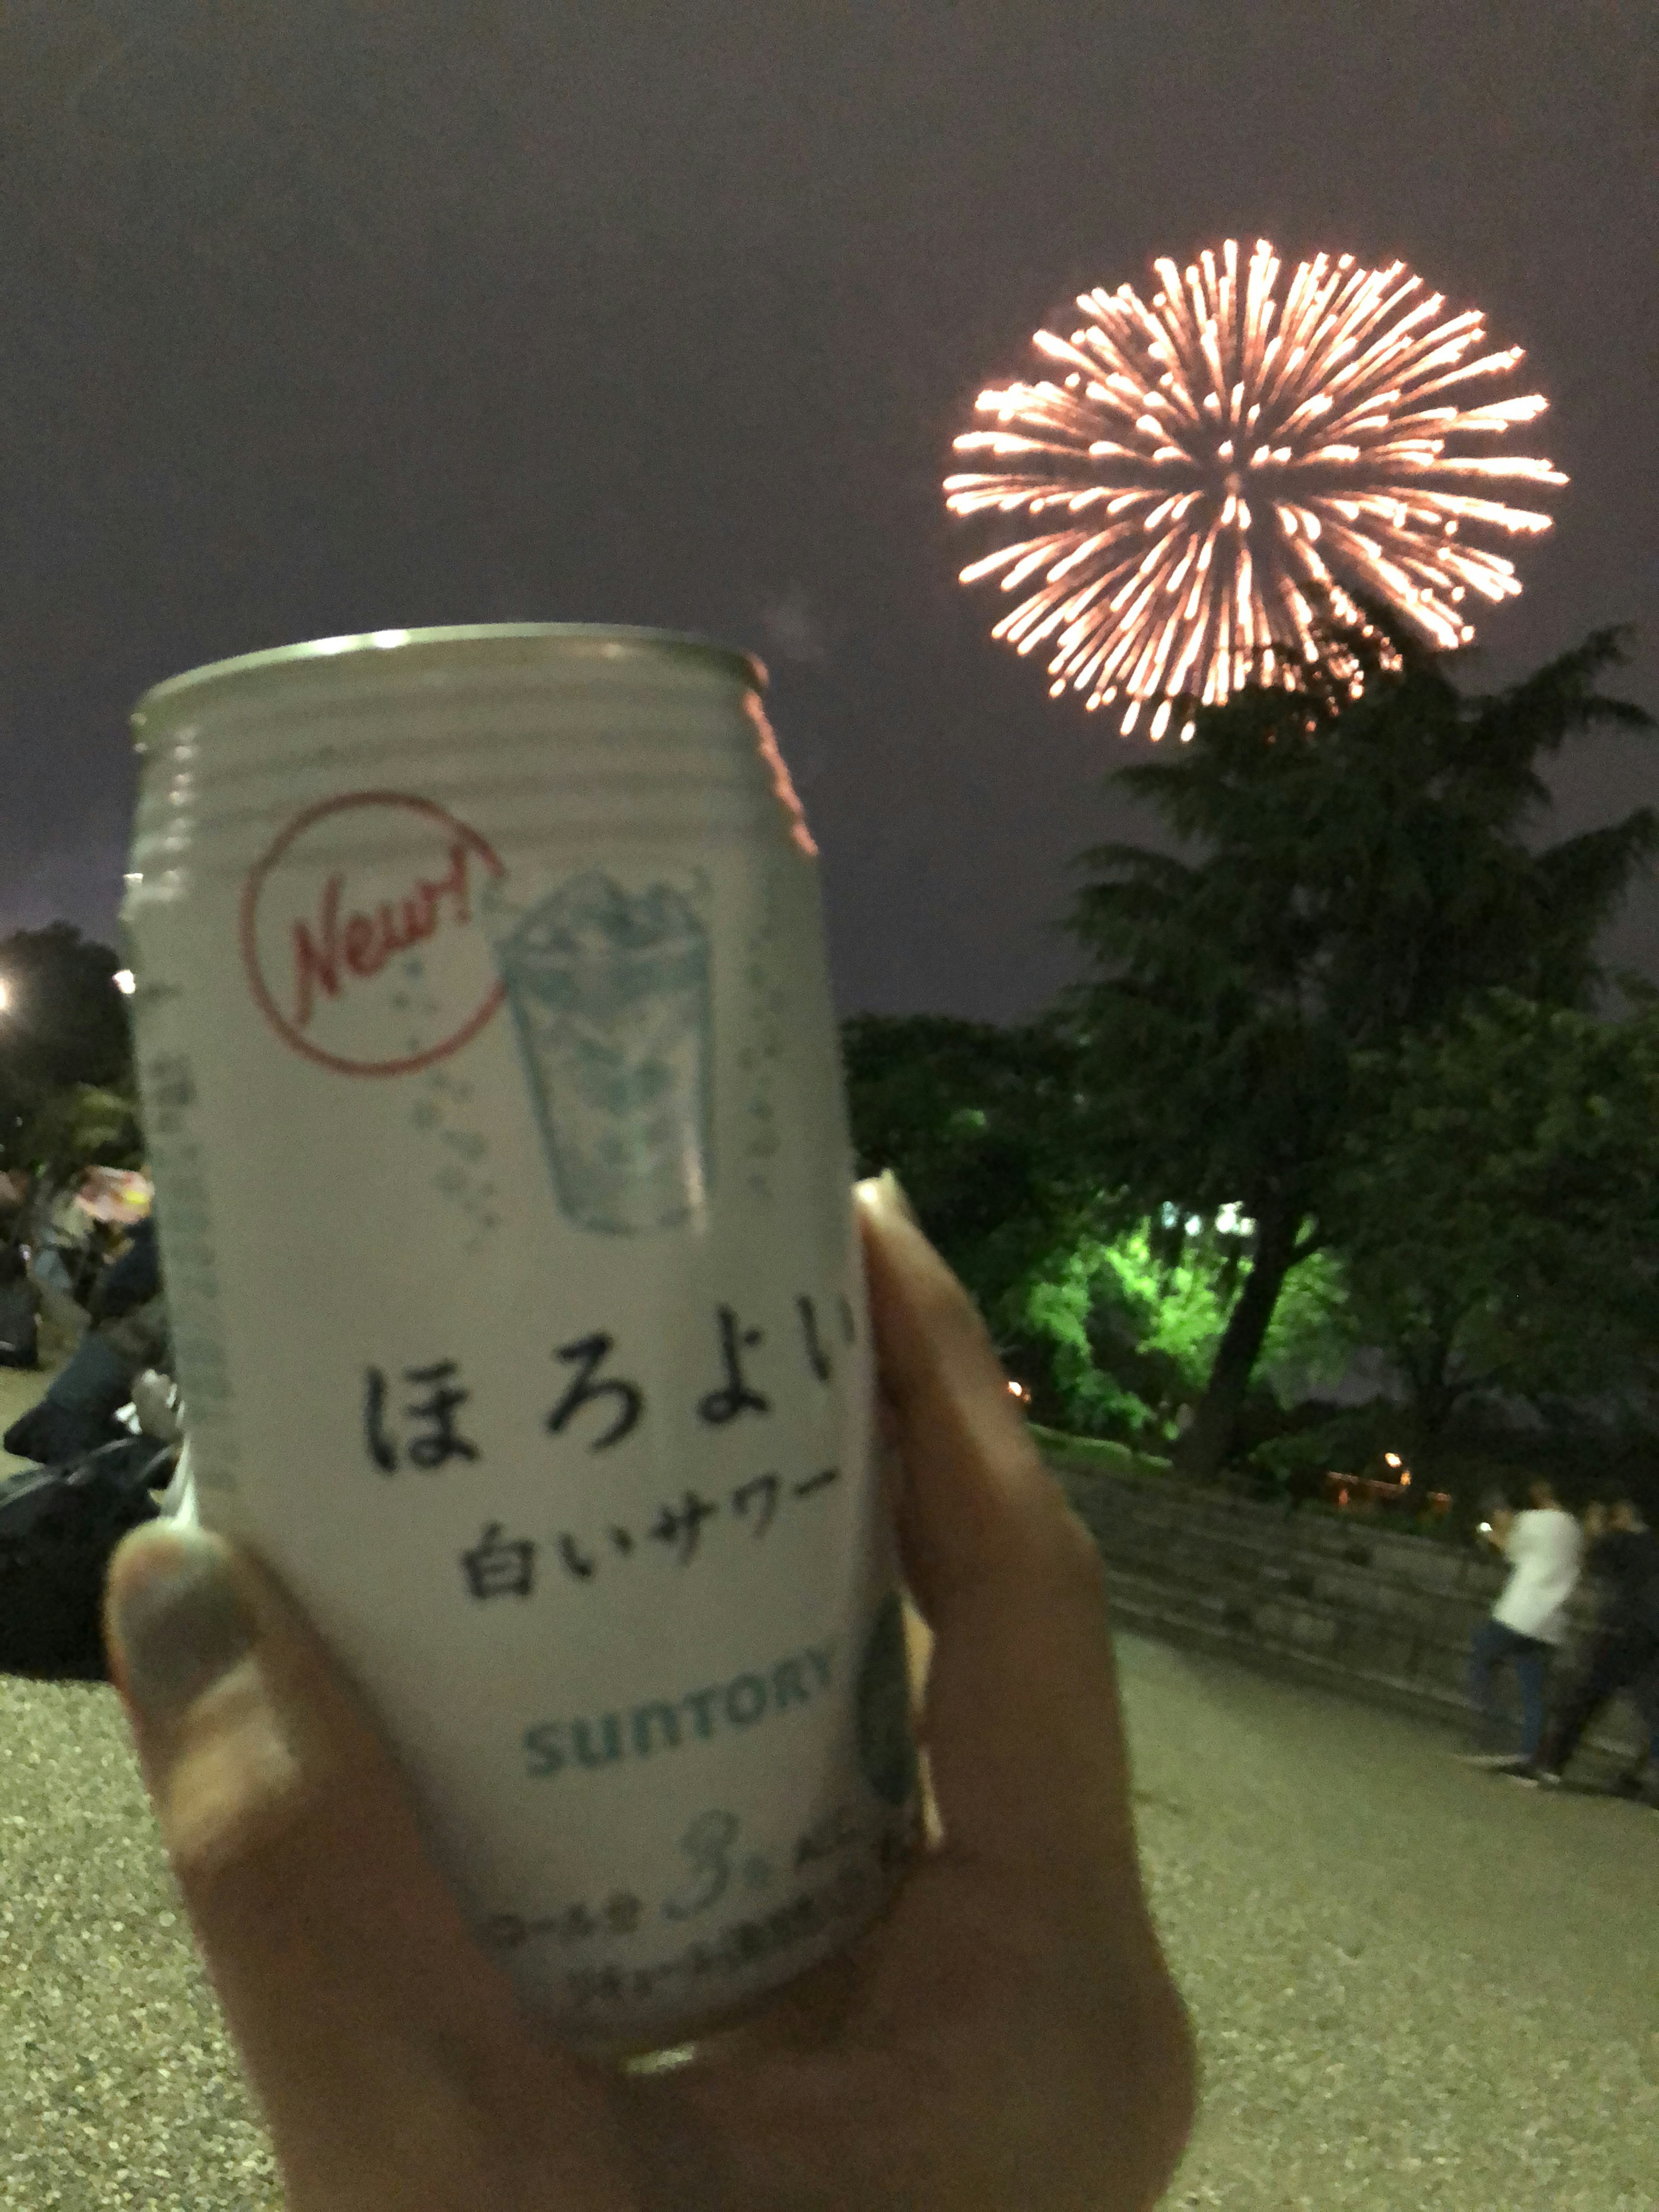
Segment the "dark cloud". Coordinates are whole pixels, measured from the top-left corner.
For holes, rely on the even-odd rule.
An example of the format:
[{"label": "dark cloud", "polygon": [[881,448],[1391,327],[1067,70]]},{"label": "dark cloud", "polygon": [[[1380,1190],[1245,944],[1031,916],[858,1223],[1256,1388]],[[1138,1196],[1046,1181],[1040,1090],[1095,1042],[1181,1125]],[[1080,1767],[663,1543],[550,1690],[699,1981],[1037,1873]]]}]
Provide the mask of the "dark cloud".
[{"label": "dark cloud", "polygon": [[[36,2],[0,23],[0,930],[58,908],[104,933],[112,926],[131,786],[124,715],[145,684],[204,659],[313,634],[426,622],[542,617],[662,623],[731,637],[774,664],[773,714],[824,848],[837,986],[846,1004],[1012,1014],[1036,1006],[1068,971],[1056,917],[1079,847],[1138,826],[1101,781],[1128,749],[986,639],[936,488],[975,391],[1019,366],[1029,332],[1081,289],[1228,234],[1404,259],[1528,352],[1553,406],[1538,444],[1572,475],[1552,538],[1525,552],[1526,596],[1488,621],[1484,666],[1499,681],[1613,619],[1645,623],[1630,689],[1659,703],[1655,638],[1656,56],[1652,12],[1609,4],[1336,9],[1309,0],[1104,10],[1092,0],[942,0],[866,10],[635,0],[603,9],[410,0],[396,8],[276,0],[206,12],[181,0]],[[1653,788],[1642,748],[1608,739],[1559,770],[1564,821],[1597,819]],[[1659,972],[1659,904],[1644,898],[1620,945]]]}]

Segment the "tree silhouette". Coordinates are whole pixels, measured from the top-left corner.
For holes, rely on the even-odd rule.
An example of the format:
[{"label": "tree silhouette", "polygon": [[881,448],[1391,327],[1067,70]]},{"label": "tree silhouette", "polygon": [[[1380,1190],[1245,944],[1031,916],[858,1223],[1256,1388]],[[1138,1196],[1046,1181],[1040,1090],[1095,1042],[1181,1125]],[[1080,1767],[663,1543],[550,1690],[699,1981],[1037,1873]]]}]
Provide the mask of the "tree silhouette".
[{"label": "tree silhouette", "polygon": [[37,931],[20,931],[0,941],[0,983],[4,985],[5,1006],[0,1012],[0,1166],[31,1166],[35,1163],[19,1155],[27,1150],[27,1132],[50,1098],[78,1085],[127,1092],[131,1086],[131,1044],[126,1001],[112,982],[120,961],[112,948],[86,939],[72,925],[60,921]]},{"label": "tree silhouette", "polygon": [[1097,972],[1065,1001],[1059,1026],[1081,1060],[1102,1180],[1133,1190],[1148,1212],[1170,1200],[1187,1216],[1238,1205],[1255,1224],[1250,1261],[1179,1458],[1188,1472],[1206,1476],[1221,1466],[1285,1273],[1328,1238],[1334,1163],[1394,1052],[1497,987],[1545,1006],[1591,1007],[1601,982],[1595,939],[1659,839],[1650,810],[1537,851],[1527,838],[1550,801],[1540,764],[1576,736],[1601,725],[1650,729],[1644,712],[1597,689],[1603,672],[1622,661],[1621,632],[1605,629],[1510,689],[1486,698],[1461,694],[1439,659],[1397,638],[1403,665],[1382,672],[1373,645],[1359,698],[1254,689],[1197,715],[1194,740],[1168,758],[1125,768],[1115,781],[1154,806],[1191,857],[1114,843],[1082,857],[1091,875],[1069,919]]}]

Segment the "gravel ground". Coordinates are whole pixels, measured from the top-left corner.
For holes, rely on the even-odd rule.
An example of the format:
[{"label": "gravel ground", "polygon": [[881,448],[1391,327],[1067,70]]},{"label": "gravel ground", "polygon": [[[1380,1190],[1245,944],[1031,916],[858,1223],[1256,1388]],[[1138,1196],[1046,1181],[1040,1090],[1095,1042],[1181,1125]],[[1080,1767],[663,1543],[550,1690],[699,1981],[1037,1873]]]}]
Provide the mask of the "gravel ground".
[{"label": "gravel ground", "polygon": [[[1589,1794],[1527,1792],[1453,1764],[1447,1735],[1433,1727],[1126,1637],[1120,1646],[1146,1853],[1160,1923],[1198,2025],[1206,2083],[1203,2118],[1169,2204],[1243,2212],[1634,2212],[1659,2203],[1659,1816]],[[7,2212],[140,2208],[155,2212],[264,2212],[280,2203],[267,2146],[191,1948],[112,1692],[102,1686],[0,1680],[0,2206]]]}]

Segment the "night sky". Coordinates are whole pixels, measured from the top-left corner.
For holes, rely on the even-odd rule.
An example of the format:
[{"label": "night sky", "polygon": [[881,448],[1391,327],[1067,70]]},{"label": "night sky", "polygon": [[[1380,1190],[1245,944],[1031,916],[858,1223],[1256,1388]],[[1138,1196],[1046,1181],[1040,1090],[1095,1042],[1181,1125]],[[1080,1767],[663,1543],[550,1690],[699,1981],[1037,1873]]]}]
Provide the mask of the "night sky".
[{"label": "night sky", "polygon": [[[757,650],[773,667],[772,714],[823,850],[842,1007],[1027,1015],[1072,972],[1056,921],[1080,847],[1148,826],[1103,787],[1107,770],[1140,751],[983,635],[986,602],[952,580],[974,545],[946,520],[937,484],[981,385],[1024,372],[1028,335],[1092,283],[1141,283],[1152,255],[1264,234],[1291,258],[1320,248],[1409,264],[1455,306],[1480,305],[1495,344],[1522,343],[1552,411],[1513,441],[1569,472],[1550,537],[1521,550],[1525,594],[1483,623],[1475,684],[1504,682],[1607,622],[1640,625],[1626,691],[1657,711],[1659,15],[1649,0],[1279,0],[834,4],[834,0],[237,1],[38,0],[5,9],[0,37],[0,932],[63,916],[112,932],[132,787],[125,714],[148,684],[198,662],[300,638],[380,627],[510,619],[631,621],[697,630]],[[1629,738],[1587,744],[1559,771],[1556,830],[1583,827],[1659,794],[1659,754]],[[1616,951],[1659,974],[1659,891],[1644,890],[1619,930]]]}]

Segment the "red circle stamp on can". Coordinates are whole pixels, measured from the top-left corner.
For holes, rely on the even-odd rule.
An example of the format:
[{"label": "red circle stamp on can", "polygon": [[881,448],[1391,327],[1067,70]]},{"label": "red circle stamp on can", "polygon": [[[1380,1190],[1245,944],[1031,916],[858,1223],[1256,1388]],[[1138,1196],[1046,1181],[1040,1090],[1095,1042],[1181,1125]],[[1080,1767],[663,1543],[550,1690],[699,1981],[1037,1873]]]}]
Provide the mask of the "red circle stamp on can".
[{"label": "red circle stamp on can", "polygon": [[254,1000],[276,1033],[295,1051],[336,1073],[363,1076],[398,1075],[422,1068],[459,1049],[481,1031],[504,998],[480,909],[480,893],[505,875],[503,863],[483,836],[430,800],[404,793],[370,790],[325,799],[303,811],[286,826],[248,874],[241,896],[240,932],[243,961]]}]

